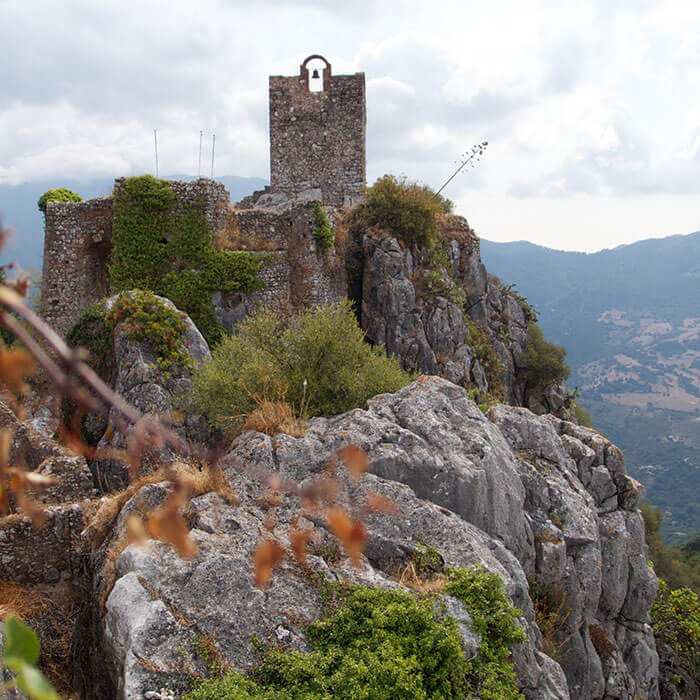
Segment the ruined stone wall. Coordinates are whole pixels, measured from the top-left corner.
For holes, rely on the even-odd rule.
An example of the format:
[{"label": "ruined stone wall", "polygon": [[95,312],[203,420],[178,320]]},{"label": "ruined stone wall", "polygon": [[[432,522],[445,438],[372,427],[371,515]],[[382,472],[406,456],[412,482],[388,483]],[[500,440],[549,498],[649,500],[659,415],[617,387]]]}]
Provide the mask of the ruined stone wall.
[{"label": "ruined stone wall", "polygon": [[[79,203],[48,202],[46,212],[41,309],[41,314],[58,333],[65,334],[80,314],[96,301],[108,295],[110,289],[108,267],[111,252],[112,226],[114,214],[114,197],[103,197]],[[226,227],[230,195],[223,184],[210,179],[201,179],[193,182],[170,181],[169,185],[176,197],[176,213],[195,203],[201,204],[204,215],[213,231]],[[119,191],[126,179],[115,179],[115,193]]]},{"label": "ruined stone wall", "polygon": [[301,67],[300,75],[291,77],[271,76],[269,80],[270,122],[270,158],[271,188],[292,198],[316,199],[335,207],[350,206],[361,200],[365,184],[365,141],[366,113],[364,73],[333,76],[328,61],[323,72],[323,90],[315,93],[309,90],[307,59]]},{"label": "ruined stone wall", "polygon": [[334,248],[325,249],[319,248],[314,238],[314,211],[312,205],[306,204],[297,206],[282,214],[261,210],[232,211],[236,225],[242,233],[273,244],[274,249],[268,248],[257,253],[266,257],[266,266],[261,270],[260,277],[266,288],[251,293],[217,294],[214,299],[215,311],[221,323],[230,330],[256,308],[264,306],[288,316],[305,308],[340,300],[348,292],[344,263]]},{"label": "ruined stone wall", "polygon": [[112,197],[104,197],[78,203],[48,202],[46,210],[41,306],[40,311],[45,320],[61,334],[65,334],[79,314],[96,300],[105,296],[109,289],[107,267],[111,246],[112,222],[114,209]]}]

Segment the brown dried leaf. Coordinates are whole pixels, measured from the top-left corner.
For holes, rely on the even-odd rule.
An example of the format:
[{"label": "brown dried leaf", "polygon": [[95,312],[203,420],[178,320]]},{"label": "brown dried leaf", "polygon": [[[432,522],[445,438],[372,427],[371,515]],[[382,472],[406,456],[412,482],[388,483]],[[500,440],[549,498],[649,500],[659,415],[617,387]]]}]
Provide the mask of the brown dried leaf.
[{"label": "brown dried leaf", "polygon": [[257,546],[253,555],[254,572],[256,585],[263,587],[270,581],[275,567],[281,562],[285,554],[284,549],[275,541],[271,539],[263,539]]},{"label": "brown dried leaf", "polygon": [[360,566],[360,557],[364,549],[367,538],[367,532],[365,526],[361,521],[351,519],[349,515],[340,507],[330,508],[327,514],[327,522],[330,529],[342,543],[354,566]]},{"label": "brown dried leaf", "polygon": [[398,510],[398,506],[394,501],[375,492],[371,492],[366,496],[367,505],[372,509],[376,511],[390,513],[396,513]]},{"label": "brown dried leaf", "polygon": [[276,514],[274,510],[270,510],[265,516],[263,522],[264,527],[270,532],[274,531],[278,524],[278,519]]},{"label": "brown dried leaf", "polygon": [[366,451],[356,445],[350,444],[343,448],[339,452],[339,456],[345,463],[352,477],[356,480],[369,469],[369,459]]},{"label": "brown dried leaf", "polygon": [[24,471],[19,473],[24,481],[27,488],[34,489],[43,489],[53,484],[57,483],[57,478],[47,476],[31,471]]},{"label": "brown dried leaf", "polygon": [[25,377],[33,375],[36,371],[36,367],[33,357],[25,350],[20,348],[18,349],[6,349],[0,350],[0,381],[5,384],[17,395],[26,393],[28,387],[25,381]]},{"label": "brown dried leaf", "polygon": [[306,546],[312,536],[312,531],[308,529],[292,529],[289,534],[290,542],[292,549],[297,560],[300,564],[305,565],[307,560],[306,553]]},{"label": "brown dried leaf", "polygon": [[348,541],[344,543],[345,548],[354,566],[360,567],[360,559],[365,547],[368,536],[366,529],[363,523],[358,520],[353,520],[351,533]]},{"label": "brown dried leaf", "polygon": [[194,558],[197,554],[197,546],[191,538],[185,519],[180,513],[168,507],[167,503],[149,515],[147,523],[147,529],[151,536],[162,541],[172,544],[183,558]]},{"label": "brown dried leaf", "polygon": [[135,513],[131,513],[127,519],[126,526],[126,535],[128,543],[143,544],[148,538],[148,537],[142,518]]},{"label": "brown dried leaf", "polygon": [[326,515],[327,524],[335,536],[344,543],[350,536],[352,529],[352,521],[350,517],[344,509],[340,507],[334,507],[329,509]]},{"label": "brown dried leaf", "polygon": [[22,514],[30,518],[33,528],[37,530],[42,527],[46,519],[46,512],[44,508],[22,492],[15,493],[18,508]]},{"label": "brown dried leaf", "polygon": [[27,295],[28,290],[31,284],[31,279],[29,274],[23,273],[14,283],[10,285],[17,293],[20,297],[25,298]]},{"label": "brown dried leaf", "polygon": [[9,465],[11,446],[14,433],[14,429],[10,428],[5,428],[0,431],[0,475],[4,474]]}]

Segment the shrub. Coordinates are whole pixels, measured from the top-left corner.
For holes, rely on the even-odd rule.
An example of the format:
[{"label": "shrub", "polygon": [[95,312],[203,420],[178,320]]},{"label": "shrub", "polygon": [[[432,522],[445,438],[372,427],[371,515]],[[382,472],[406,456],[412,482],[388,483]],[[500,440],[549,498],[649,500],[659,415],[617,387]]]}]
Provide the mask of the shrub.
[{"label": "shrub", "polygon": [[314,238],[320,248],[328,248],[333,247],[335,239],[335,233],[329,222],[326,213],[318,202],[313,204],[314,212]]},{"label": "shrub", "polygon": [[469,688],[478,692],[478,697],[484,700],[512,700],[523,697],[517,688],[513,666],[510,660],[511,654],[510,645],[526,642],[525,632],[516,622],[522,611],[511,605],[503,589],[503,584],[499,576],[480,567],[469,569],[454,569],[449,571],[450,582],[445,591],[456,597],[465,604],[472,618],[473,629],[483,637],[476,656],[468,661],[467,682]]},{"label": "shrub", "polygon": [[196,408],[209,414],[216,425],[235,427],[263,401],[285,401],[293,406],[298,415],[333,415],[361,406],[375,394],[395,391],[409,383],[411,377],[402,370],[397,360],[386,356],[384,352],[367,344],[349,302],[345,302],[306,310],[290,320],[265,309],[258,311],[241,324],[237,334],[228,338],[214,350],[211,359],[195,369],[193,381],[193,402]]},{"label": "shrub", "polygon": [[487,403],[502,401],[504,397],[504,389],[502,381],[502,376],[505,368],[501,359],[490,340],[487,332],[483,326],[465,317],[468,325],[468,332],[467,341],[484,370],[489,387]]},{"label": "shrub", "polygon": [[665,581],[660,579],[658,596],[651,609],[651,622],[658,643],[669,645],[678,656],[682,667],[687,671],[691,678],[698,678],[700,671],[700,600],[697,594],[687,587],[671,590]]},{"label": "shrub", "polygon": [[553,384],[567,379],[570,373],[570,369],[564,360],[566,350],[545,340],[541,328],[532,321],[528,326],[528,336],[525,349],[519,358],[520,373],[527,381],[526,391],[531,395],[541,399],[546,389]]},{"label": "shrub", "polygon": [[257,274],[268,258],[245,251],[219,251],[213,247],[213,234],[204,215],[203,200],[175,210],[175,196],[167,182],[147,175],[126,179],[115,198],[115,214],[113,226],[113,248],[109,269],[112,289],[117,292],[132,289],[150,290],[173,301],[177,307],[188,314],[211,345],[221,340],[226,333],[215,316],[211,292],[220,291],[226,293],[251,291],[264,287]]},{"label": "shrub", "polygon": [[307,627],[307,638],[312,651],[308,653],[267,650],[263,654],[260,666],[247,676],[235,673],[200,683],[184,700],[226,700],[279,698],[319,700],[332,697],[376,700],[480,697],[486,700],[522,698],[515,685],[508,644],[525,641],[524,632],[513,622],[520,612],[510,606],[497,576],[479,569],[451,571],[451,593],[465,602],[483,639],[477,659],[466,659],[455,620],[447,614],[433,596],[420,600],[401,590],[381,590],[360,586],[350,588],[325,617]]},{"label": "shrub", "polygon": [[82,202],[83,200],[81,196],[67,188],[58,188],[54,189],[49,189],[41,195],[37,202],[38,209],[45,215],[48,201],[69,202]]},{"label": "shrub", "polygon": [[368,226],[377,226],[387,231],[409,246],[431,247],[438,237],[437,214],[452,211],[452,202],[434,193],[429,187],[391,175],[386,175],[376,181],[374,185],[367,189],[364,202],[360,206],[360,215]]},{"label": "shrub", "polygon": [[593,419],[591,414],[589,410],[584,407],[574,400],[572,406],[574,415],[578,423],[583,426],[591,428],[593,427]]}]

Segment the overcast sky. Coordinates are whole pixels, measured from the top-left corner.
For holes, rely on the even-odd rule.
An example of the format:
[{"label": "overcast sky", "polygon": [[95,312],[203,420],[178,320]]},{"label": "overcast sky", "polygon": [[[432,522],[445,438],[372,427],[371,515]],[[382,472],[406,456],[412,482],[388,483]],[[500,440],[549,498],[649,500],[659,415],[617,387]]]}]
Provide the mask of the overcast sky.
[{"label": "overcast sky", "polygon": [[366,72],[368,181],[390,171],[439,187],[470,145],[487,139],[490,145],[480,165],[457,177],[445,192],[482,237],[494,240],[527,240],[557,248],[589,251],[650,237],[689,233],[700,229],[700,2],[639,0],[441,2],[230,0],[118,0],[0,0],[0,184],[51,178],[109,176],[153,171],[153,127],[159,131],[160,172],[196,172],[200,128],[216,135],[216,174],[268,177],[267,77],[271,74],[294,75],[305,56],[320,52],[332,63],[334,73]]}]

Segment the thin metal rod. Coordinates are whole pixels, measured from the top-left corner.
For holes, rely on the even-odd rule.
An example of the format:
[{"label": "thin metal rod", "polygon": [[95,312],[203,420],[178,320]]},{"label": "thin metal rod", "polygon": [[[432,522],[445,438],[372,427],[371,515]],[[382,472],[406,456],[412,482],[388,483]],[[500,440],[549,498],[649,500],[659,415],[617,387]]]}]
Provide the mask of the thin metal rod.
[{"label": "thin metal rod", "polygon": [[157,134],[157,130],[155,129],[154,129],[154,136],[155,154],[156,176],[157,178],[159,175],[158,152]]},{"label": "thin metal rod", "polygon": [[210,176],[212,180],[213,178],[214,166],[215,144],[215,134],[213,134],[212,137],[212,147],[211,168],[211,172]]},{"label": "thin metal rod", "polygon": [[200,130],[199,139],[199,149],[198,172],[198,179],[201,178],[201,171],[202,149],[202,144],[203,132],[204,131]]}]

